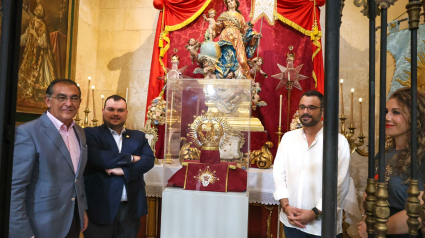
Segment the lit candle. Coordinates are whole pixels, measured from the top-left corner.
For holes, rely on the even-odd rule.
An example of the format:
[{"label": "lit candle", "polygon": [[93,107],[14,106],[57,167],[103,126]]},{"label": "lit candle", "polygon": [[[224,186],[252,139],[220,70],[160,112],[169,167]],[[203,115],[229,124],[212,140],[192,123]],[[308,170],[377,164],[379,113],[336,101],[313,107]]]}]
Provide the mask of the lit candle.
[{"label": "lit candle", "polygon": [[[281,122],[282,108],[282,95],[280,95],[280,100],[279,115],[279,127],[281,127]],[[288,111],[287,113],[289,113]]]},{"label": "lit candle", "polygon": [[353,111],[354,97],[353,95],[354,93],[354,88],[352,88],[351,91],[351,114],[350,119],[351,125],[354,125],[353,120],[353,113],[354,115]]},{"label": "lit candle", "polygon": [[126,88],[126,101],[128,104],[128,88]]},{"label": "lit candle", "polygon": [[360,114],[360,134],[363,134],[362,125],[362,98],[359,98],[359,102]]},{"label": "lit candle", "polygon": [[88,80],[88,87],[87,96],[86,101],[87,99],[86,103],[86,107],[88,110],[89,102],[90,88],[90,84],[91,78],[89,75]]},{"label": "lit candle", "polygon": [[344,110],[343,95],[343,79],[341,79],[340,82],[340,89],[341,105],[341,115],[344,115]]},{"label": "lit candle", "polygon": [[101,95],[102,105],[101,104],[103,110],[104,106],[104,95]]},{"label": "lit candle", "polygon": [[95,99],[94,92],[95,86],[92,86],[92,90],[93,104],[93,117],[97,117],[96,116],[95,110],[96,112],[95,107]]}]

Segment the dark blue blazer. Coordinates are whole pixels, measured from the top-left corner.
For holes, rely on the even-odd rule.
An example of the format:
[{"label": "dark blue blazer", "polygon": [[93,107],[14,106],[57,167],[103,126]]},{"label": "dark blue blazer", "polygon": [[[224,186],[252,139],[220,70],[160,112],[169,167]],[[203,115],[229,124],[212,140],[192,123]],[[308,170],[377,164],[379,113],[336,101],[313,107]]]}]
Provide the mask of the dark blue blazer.
[{"label": "dark blue blazer", "polygon": [[[122,194],[124,184],[127,192],[128,204],[130,207],[130,215],[137,218],[147,214],[147,204],[143,174],[149,171],[154,165],[154,155],[143,132],[127,129],[123,136],[121,153],[119,153],[117,145],[108,127],[104,124],[98,127],[88,128],[83,128],[86,134],[88,149],[88,159],[86,168],[84,174],[88,206],[87,213],[90,221],[99,224],[108,224],[112,222],[116,216],[120,205]],[[118,167],[122,168],[124,172],[124,176],[108,175],[105,170]],[[141,156],[140,162],[132,163],[131,161],[131,155]]]}]

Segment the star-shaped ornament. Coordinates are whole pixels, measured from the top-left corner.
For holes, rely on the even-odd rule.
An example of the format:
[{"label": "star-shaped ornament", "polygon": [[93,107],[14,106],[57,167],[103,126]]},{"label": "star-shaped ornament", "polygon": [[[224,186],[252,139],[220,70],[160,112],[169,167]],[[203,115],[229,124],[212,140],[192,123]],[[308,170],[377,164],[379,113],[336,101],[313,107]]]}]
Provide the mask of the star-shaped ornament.
[{"label": "star-shaped ornament", "polygon": [[281,72],[281,73],[274,75],[270,76],[272,77],[280,80],[279,84],[277,85],[276,90],[285,86],[288,88],[286,89],[292,89],[292,87],[296,87],[297,89],[302,90],[302,88],[298,81],[306,79],[309,77],[299,74],[299,73],[303,66],[303,64],[300,65],[294,68],[293,65],[293,61],[289,60],[288,61],[287,67],[285,67],[279,64],[277,64]]}]

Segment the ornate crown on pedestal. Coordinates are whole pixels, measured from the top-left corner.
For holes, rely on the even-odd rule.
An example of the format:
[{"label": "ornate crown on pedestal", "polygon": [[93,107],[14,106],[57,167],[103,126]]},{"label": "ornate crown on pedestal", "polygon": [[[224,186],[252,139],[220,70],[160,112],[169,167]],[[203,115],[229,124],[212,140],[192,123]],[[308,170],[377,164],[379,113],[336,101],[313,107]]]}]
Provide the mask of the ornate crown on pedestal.
[{"label": "ornate crown on pedestal", "polygon": [[220,146],[221,148],[227,144],[226,133],[230,131],[230,127],[227,122],[223,117],[220,117],[213,113],[207,113],[200,116],[196,117],[193,123],[188,125],[190,126],[189,133],[190,143],[195,145],[198,148],[202,147],[203,150],[218,150]]}]

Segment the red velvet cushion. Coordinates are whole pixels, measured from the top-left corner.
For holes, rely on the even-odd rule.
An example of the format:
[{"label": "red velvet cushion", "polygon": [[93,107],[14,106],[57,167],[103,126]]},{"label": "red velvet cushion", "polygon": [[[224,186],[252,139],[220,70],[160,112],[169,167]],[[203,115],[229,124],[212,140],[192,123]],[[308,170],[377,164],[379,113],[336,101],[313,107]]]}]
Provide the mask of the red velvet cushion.
[{"label": "red velvet cushion", "polygon": [[223,192],[227,192],[227,185],[229,165],[225,164],[216,164],[194,163],[190,163],[186,166],[187,172],[186,170],[185,183],[183,189],[188,190],[210,191]]},{"label": "red velvet cushion", "polygon": [[[228,176],[228,178],[227,191],[232,192],[241,192],[246,190],[247,186],[247,173],[245,170],[238,168],[234,169],[229,169]],[[168,180],[168,185],[166,186],[173,187],[179,187],[183,188],[184,186],[185,177],[186,173],[186,165],[179,170]],[[229,163],[221,162],[221,164],[231,164],[233,163]]]}]

